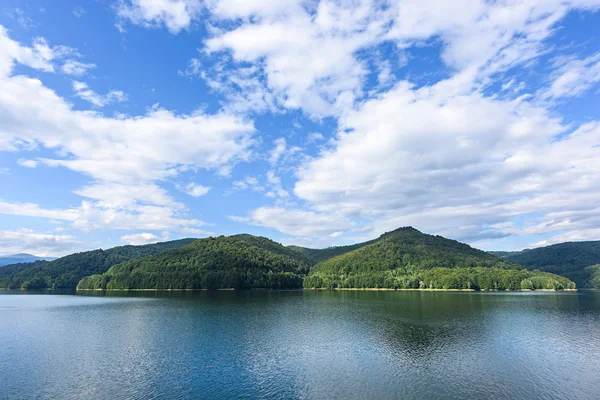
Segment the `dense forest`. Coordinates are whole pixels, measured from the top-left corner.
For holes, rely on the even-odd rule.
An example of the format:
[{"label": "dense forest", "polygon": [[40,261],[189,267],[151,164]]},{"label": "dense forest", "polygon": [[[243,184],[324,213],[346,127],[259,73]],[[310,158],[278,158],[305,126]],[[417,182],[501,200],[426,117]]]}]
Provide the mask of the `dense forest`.
[{"label": "dense forest", "polygon": [[[515,290],[524,289],[571,289],[576,286],[568,279],[547,272],[554,272],[549,265],[557,265],[555,256],[538,262],[533,267],[544,271],[529,271],[517,263],[515,257],[528,255],[536,250],[502,253],[503,258],[473,248],[465,244],[438,236],[424,234],[410,226],[383,234],[378,238],[364,243],[320,249],[311,249],[298,246],[285,246],[266,238],[246,234],[174,241],[140,246],[121,246],[106,250],[96,250],[73,254],[51,261],[14,264],[0,268],[0,288],[17,289],[51,289],[68,288],[108,290],[117,289],[239,289],[351,288]],[[587,246],[588,252],[583,253],[566,247],[575,253],[569,258],[561,251],[552,253],[564,255],[561,260],[573,277],[584,276],[586,285],[600,288],[600,259],[594,258],[593,247]]]},{"label": "dense forest", "polygon": [[520,268],[517,264],[510,262],[456,241],[437,236],[424,234],[413,228],[407,227],[383,234],[380,238],[358,249],[323,261],[317,264],[311,269],[311,273],[325,274],[332,275],[367,274],[391,270],[407,275],[436,267],[449,268],[496,267],[507,268]]},{"label": "dense forest", "polygon": [[586,288],[600,289],[600,264],[598,264],[586,268],[585,271],[588,275],[587,284]]},{"label": "dense forest", "polygon": [[132,259],[161,253],[165,251],[181,247],[194,241],[196,239],[182,239],[167,242],[138,246],[120,246],[106,250],[102,249],[78,253],[59,258],[51,262],[41,261],[9,265],[0,268],[0,288],[15,289],[42,289],[75,288],[80,280],[86,276],[105,272],[112,266]]},{"label": "dense forest", "polygon": [[579,287],[583,288],[588,287],[593,288],[594,284],[591,280],[593,279],[591,269],[586,268],[600,263],[600,241],[585,241],[583,242],[568,242],[532,249],[528,249],[518,252],[495,252],[494,254],[501,256],[508,260],[522,265],[529,268],[536,269],[561,275],[573,280]]},{"label": "dense forest", "polygon": [[308,273],[311,264],[309,260],[294,251],[266,238],[249,235],[237,235],[227,237],[223,236],[201,239],[181,248],[150,257],[143,258],[115,265],[104,274],[86,277],[79,282],[78,289],[213,289],[226,288],[245,289],[256,288],[289,289],[302,287],[302,277]]},{"label": "dense forest", "polygon": [[305,278],[304,287],[348,288],[441,289],[510,290],[531,289],[572,289],[576,286],[567,279],[549,273],[525,271],[521,266],[488,253],[472,248],[465,244],[438,236],[423,234],[412,227],[398,229],[388,233],[360,248],[320,262],[313,267],[309,276]]},{"label": "dense forest", "polygon": [[300,254],[314,263],[317,263],[328,259],[357,249],[367,245],[374,242],[376,240],[365,242],[344,246],[334,246],[322,249],[315,249],[292,245],[286,247]]},{"label": "dense forest", "polygon": [[375,271],[368,273],[353,273],[346,275],[341,275],[317,273],[307,276],[304,281],[304,288],[378,288],[401,289],[461,289],[484,290],[525,290],[546,289],[553,290],[576,289],[575,284],[566,278],[546,272],[499,268],[495,267],[451,268],[436,267],[431,269],[417,271],[407,274],[402,270]]},{"label": "dense forest", "polygon": [[412,228],[401,228],[371,241],[351,246],[334,247],[318,251],[295,246],[286,247],[266,238],[249,235],[221,236],[198,240],[186,246],[157,255],[136,259],[115,265],[105,273],[85,277],[79,282],[78,289],[236,289],[269,288],[274,289],[313,288],[469,289],[509,290],[532,289],[571,289],[576,286],[568,279],[548,273],[526,271],[519,265],[455,241],[422,233]]}]

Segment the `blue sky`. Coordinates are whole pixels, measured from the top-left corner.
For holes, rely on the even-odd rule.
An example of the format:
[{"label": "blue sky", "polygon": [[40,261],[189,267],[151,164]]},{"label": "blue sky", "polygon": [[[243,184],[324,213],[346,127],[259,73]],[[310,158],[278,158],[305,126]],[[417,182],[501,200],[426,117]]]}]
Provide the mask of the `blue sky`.
[{"label": "blue sky", "polygon": [[455,1],[145,0],[45,1],[4,0],[0,12],[0,255],[21,252],[56,256],[94,248],[244,232],[267,236],[282,243],[321,247],[368,240],[397,227],[411,225],[424,232],[446,236],[486,250],[510,250],[574,240],[600,240],[600,0]]}]

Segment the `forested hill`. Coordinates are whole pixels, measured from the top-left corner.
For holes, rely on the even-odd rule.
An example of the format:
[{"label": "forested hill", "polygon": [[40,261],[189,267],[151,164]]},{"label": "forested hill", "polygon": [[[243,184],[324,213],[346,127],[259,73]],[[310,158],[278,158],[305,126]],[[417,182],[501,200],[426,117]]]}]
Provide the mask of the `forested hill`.
[{"label": "forested hill", "polygon": [[314,272],[349,274],[373,271],[400,270],[409,273],[416,269],[422,270],[437,267],[457,268],[462,267],[490,267],[519,268],[516,264],[480,250],[475,249],[466,244],[438,236],[425,234],[411,227],[405,227],[383,234],[379,238],[360,248],[320,262],[313,268]]},{"label": "forested hill", "polygon": [[78,289],[208,289],[231,288],[239,289],[260,288],[286,289],[302,287],[302,277],[308,273],[310,262],[304,257],[280,244],[266,238],[249,235],[237,235],[227,237],[223,236],[201,239],[184,247],[154,256],[138,259],[113,266],[105,274],[86,277],[78,284]]},{"label": "forested hill", "polygon": [[[413,228],[407,226],[385,234],[374,240],[354,245],[317,250],[293,246],[284,246],[269,239],[246,234],[174,241],[141,246],[125,246],[73,254],[50,262],[42,261],[0,267],[0,288],[22,289],[53,288],[106,289],[215,289],[234,288],[238,289],[261,288],[285,289],[294,288],[389,288],[472,289],[557,289],[574,288],[574,284],[566,278],[539,271],[532,272],[513,262],[473,248],[465,244],[438,236],[424,234]],[[600,271],[598,266],[586,269],[586,273],[600,283]]]},{"label": "forested hill", "polygon": [[465,244],[438,236],[424,234],[411,227],[405,227],[385,234],[370,243],[355,250],[322,261],[312,267],[310,275],[305,280],[305,287],[338,287],[347,288],[362,287],[399,288],[482,289],[551,289],[574,288],[573,283],[562,277],[537,272],[523,271],[523,267],[512,262],[473,248]]},{"label": "forested hill", "polygon": [[600,241],[586,241],[582,242],[567,242],[533,249],[529,249],[518,252],[496,253],[508,260],[525,266],[529,268],[536,269],[562,275],[574,281],[578,287],[593,287],[591,269],[586,268],[600,263]]},{"label": "forested hill", "polygon": [[41,261],[9,265],[0,268],[0,288],[17,289],[75,288],[80,279],[86,276],[105,272],[113,265],[137,258],[157,254],[184,246],[195,241],[197,239],[182,239],[173,241],[137,246],[120,246],[106,250],[102,249],[78,253],[59,258],[51,262]]}]

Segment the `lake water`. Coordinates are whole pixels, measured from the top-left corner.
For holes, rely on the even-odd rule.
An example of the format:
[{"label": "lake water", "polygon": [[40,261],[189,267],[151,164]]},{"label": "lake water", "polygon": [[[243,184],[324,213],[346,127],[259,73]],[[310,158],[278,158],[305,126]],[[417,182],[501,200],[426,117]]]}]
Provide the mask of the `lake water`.
[{"label": "lake water", "polygon": [[0,293],[0,398],[58,398],[63,399],[210,398],[403,399],[463,398],[498,399],[600,399],[600,293],[499,293],[258,291],[254,292],[202,292],[93,295],[22,294]]}]

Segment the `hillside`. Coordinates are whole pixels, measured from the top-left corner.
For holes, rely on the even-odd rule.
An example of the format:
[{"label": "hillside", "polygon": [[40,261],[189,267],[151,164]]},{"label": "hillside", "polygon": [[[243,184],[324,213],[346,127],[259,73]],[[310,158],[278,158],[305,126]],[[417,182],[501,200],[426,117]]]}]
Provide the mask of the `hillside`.
[{"label": "hillside", "polygon": [[222,236],[202,239],[176,250],[115,265],[104,274],[87,277],[80,281],[77,289],[209,289],[232,288],[240,289],[257,288],[270,288],[285,289],[302,287],[302,278],[310,269],[310,262],[294,251],[266,238],[249,235],[237,235],[228,237]]},{"label": "hillside", "polygon": [[532,269],[536,269],[561,275],[566,277],[574,281],[578,287],[594,287],[591,282],[592,276],[587,267],[600,263],[600,241],[586,241],[584,242],[567,242],[539,248],[525,250],[518,252],[509,252],[503,256],[505,259],[525,266]]},{"label": "hillside", "polygon": [[405,227],[388,233],[360,248],[320,262],[314,266],[304,283],[305,287],[380,288],[504,289],[551,289],[574,288],[573,283],[563,277],[539,272],[524,271],[520,265],[473,248],[465,244],[438,236],[424,234],[411,227]]},{"label": "hillside", "polygon": [[25,253],[18,254],[4,256],[0,256],[0,267],[7,265],[21,263],[28,263],[42,260],[51,261],[57,258],[55,257],[40,257]]},{"label": "hillside", "polygon": [[121,246],[105,250],[96,250],[72,254],[49,262],[43,261],[10,265],[0,268],[0,288],[15,289],[75,288],[80,279],[86,276],[105,272],[113,265],[137,258],[157,254],[191,243],[197,239],[182,239],[173,241],[137,246]]},{"label": "hillside", "polygon": [[369,241],[351,245],[341,246],[334,246],[322,249],[315,249],[292,245],[287,246],[287,248],[297,253],[306,258],[314,263],[317,263],[328,259],[360,248],[369,244],[374,241]]}]

